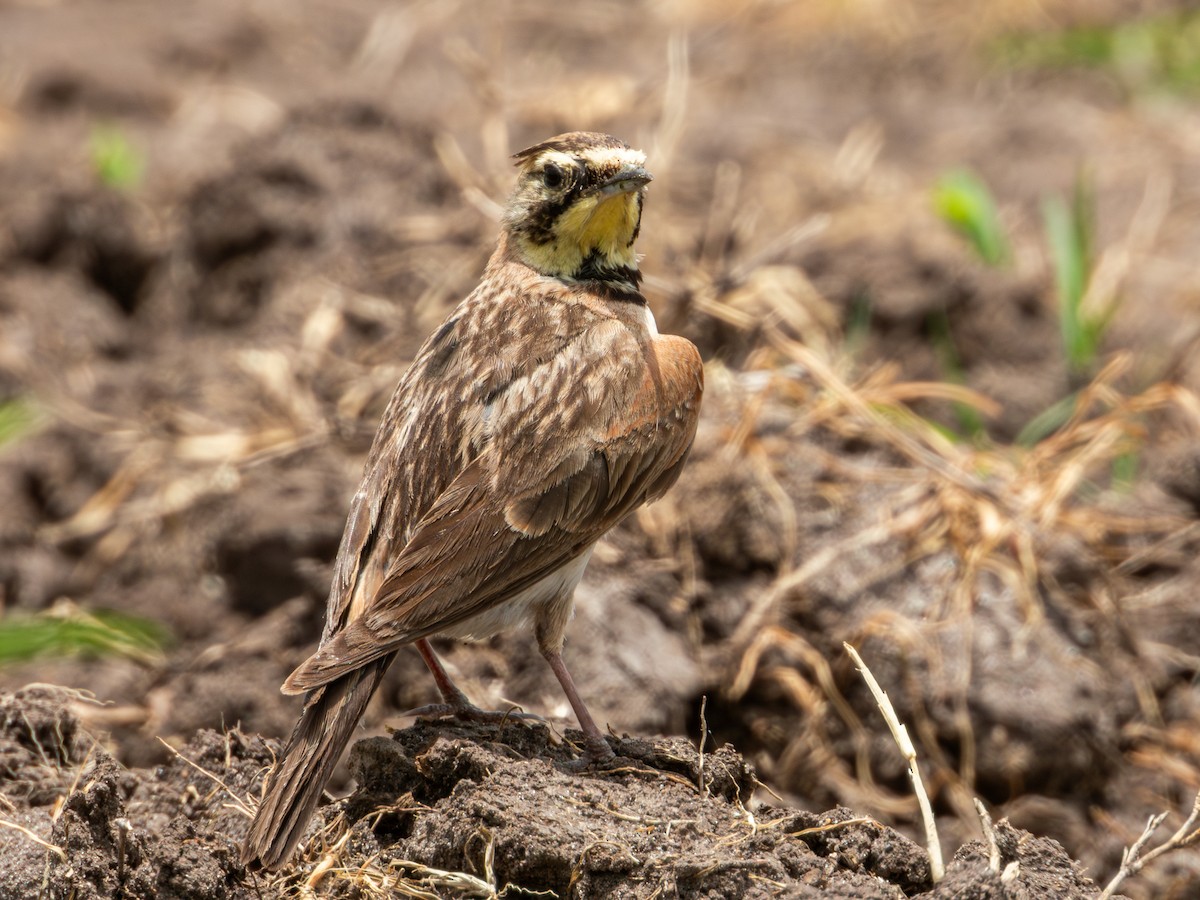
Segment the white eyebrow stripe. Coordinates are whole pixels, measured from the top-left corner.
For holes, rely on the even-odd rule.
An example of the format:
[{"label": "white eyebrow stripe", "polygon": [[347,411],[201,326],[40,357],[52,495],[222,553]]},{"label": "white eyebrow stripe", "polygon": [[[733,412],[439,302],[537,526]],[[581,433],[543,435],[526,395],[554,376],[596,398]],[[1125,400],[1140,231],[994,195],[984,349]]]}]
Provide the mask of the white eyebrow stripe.
[{"label": "white eyebrow stripe", "polygon": [[647,158],[643,152],[628,148],[597,147],[585,149],[577,156],[557,150],[545,150],[531,160],[531,164],[543,166],[553,162],[562,168],[570,170],[578,166],[581,161],[588,165],[597,169],[614,169],[644,167]]},{"label": "white eyebrow stripe", "polygon": [[567,170],[575,168],[578,164],[577,159],[569,154],[555,150],[547,150],[533,158],[535,161],[543,164],[552,162]]},{"label": "white eyebrow stripe", "polygon": [[579,156],[599,168],[616,167],[640,167],[646,164],[646,156],[643,152],[629,148],[603,147],[585,149]]}]

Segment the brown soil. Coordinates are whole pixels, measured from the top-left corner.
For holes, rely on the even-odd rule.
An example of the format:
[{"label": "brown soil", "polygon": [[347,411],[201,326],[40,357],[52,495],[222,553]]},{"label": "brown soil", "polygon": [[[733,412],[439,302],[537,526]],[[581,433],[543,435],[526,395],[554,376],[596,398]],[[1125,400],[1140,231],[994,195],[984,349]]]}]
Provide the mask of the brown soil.
[{"label": "brown soil", "polygon": [[29,791],[13,804],[8,822],[34,831],[42,826],[48,803],[56,803],[47,843],[15,842],[0,876],[4,896],[247,898],[290,891],[305,883],[343,897],[420,890],[453,896],[490,896],[489,888],[572,896],[766,897],[770,896],[900,898],[916,892],[929,898],[1091,896],[1091,885],[1057,843],[1001,825],[996,836],[1004,867],[1016,862],[1012,878],[993,871],[981,840],[960,848],[939,887],[929,892],[929,860],[924,850],[892,829],[840,807],[820,814],[759,804],[752,814],[746,804],[756,786],[749,764],[728,745],[702,758],[686,739],[618,739],[618,758],[606,771],[581,774],[563,770],[575,754],[540,725],[477,727],[423,725],[357,743],[349,759],[358,790],[321,811],[325,830],[314,835],[310,858],[292,874],[268,879],[238,863],[238,841],[247,824],[240,798],[251,791],[271,757],[268,741],[239,732],[200,730],[168,764],[149,770],[126,770],[81,729],[65,695],[43,687],[1,696],[0,756],[8,779]]},{"label": "brown soil", "polygon": [[[1187,97],[1139,94],[1110,72],[1006,70],[987,49],[999,30],[1131,15],[1126,3],[1052,3],[975,17],[952,3],[908,3],[871,16],[832,4],[656,5],[595,4],[567,17],[561,4],[232,3],[0,3],[0,404],[16,397],[38,410],[37,428],[0,447],[0,604],[10,613],[112,609],[157,620],[173,637],[162,655],[42,658],[0,672],[0,897],[264,897],[294,894],[310,879],[319,894],[358,896],[400,877],[449,897],[505,887],[575,896],[1083,897],[1097,895],[1151,814],[1168,809],[1173,832],[1200,785],[1200,530],[1199,301],[1193,250],[1200,238],[1195,121]],[[691,464],[675,491],[600,545],[579,595],[567,656],[597,718],[611,726],[620,766],[573,775],[570,743],[544,727],[465,728],[439,722],[371,738],[435,692],[416,654],[400,655],[377,700],[297,868],[272,879],[240,868],[236,850],[264,770],[298,710],[277,685],[313,649],[343,518],[382,406],[417,345],[479,277],[509,178],[507,153],[566,128],[607,129],[648,150],[654,175],[641,245],[659,327],[692,337],[709,362],[704,418]],[[1098,196],[1097,243],[1120,308],[1093,373],[1071,374],[1065,365],[1038,205],[1069,189],[1085,164]],[[570,712],[527,634],[442,649],[455,676],[481,706],[520,704],[562,726]],[[988,269],[931,212],[930,189],[943,171],[970,165],[993,187],[1015,248],[1011,266]],[[858,646],[912,731],[949,856],[947,879],[932,887],[907,770],[841,642]],[[983,445],[945,442],[931,423],[956,427],[955,407],[924,382],[946,383],[945,327],[964,383],[996,403]],[[1130,897],[1190,897],[1200,892],[1200,855],[1184,849],[1121,886]],[[1078,420],[1030,452],[1011,443],[1030,419],[1098,375]],[[97,177],[92,141],[101,127],[119,132],[145,162],[141,179],[122,189]],[[972,801],[981,797],[998,821],[1002,876],[991,868]],[[703,697],[709,740],[702,778],[697,750]],[[1112,478],[1132,458],[1132,481]]]}]

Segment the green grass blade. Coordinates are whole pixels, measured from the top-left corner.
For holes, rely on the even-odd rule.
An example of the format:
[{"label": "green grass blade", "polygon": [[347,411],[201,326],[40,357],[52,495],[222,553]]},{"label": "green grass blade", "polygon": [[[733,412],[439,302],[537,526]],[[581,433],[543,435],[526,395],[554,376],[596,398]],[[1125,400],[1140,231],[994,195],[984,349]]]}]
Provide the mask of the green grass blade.
[{"label": "green grass blade", "polygon": [[957,170],[942,175],[934,190],[934,206],[939,216],[952,227],[965,237],[982,260],[989,265],[996,266],[1006,263],[1010,257],[1009,243],[994,201],[985,183],[971,171]]},{"label": "green grass blade", "polygon": [[136,149],[123,132],[114,127],[100,126],[93,130],[90,140],[90,151],[92,167],[99,181],[110,188],[125,190],[136,187],[141,181],[144,168],[144,160],[141,153]]},{"label": "green grass blade", "polygon": [[1087,318],[1083,306],[1093,265],[1093,239],[1094,201],[1086,180],[1081,176],[1077,181],[1071,205],[1057,197],[1047,199],[1042,207],[1049,250],[1054,270],[1062,341],[1071,374],[1078,375],[1087,373],[1095,361],[1107,322],[1107,316],[1094,319]]},{"label": "green grass blade", "polygon": [[162,650],[168,640],[168,634],[160,624],[144,619],[110,611],[88,613],[73,608],[65,614],[53,611],[36,615],[11,614],[0,620],[0,666],[43,657],[86,656],[96,657],[117,656],[134,659],[148,664],[161,660]]},{"label": "green grass blade", "polygon": [[1140,466],[1140,459],[1138,451],[1132,450],[1115,458],[1112,463],[1112,479],[1113,487],[1117,490],[1125,492],[1131,491],[1135,483]]},{"label": "green grass blade", "polygon": [[36,410],[25,398],[17,397],[0,403],[0,447],[9,442],[14,442],[31,433],[36,428],[38,416]]},{"label": "green grass blade", "polygon": [[854,295],[845,329],[844,345],[848,354],[853,357],[859,355],[867,345],[870,335],[873,310],[873,302],[869,292],[864,292]]},{"label": "green grass blade", "polygon": [[1074,411],[1078,398],[1077,394],[1074,393],[1058,401],[1028,422],[1017,435],[1016,442],[1019,446],[1032,447],[1060,429],[1070,418]]},{"label": "green grass blade", "polygon": [[[943,379],[947,382],[960,385],[966,384],[966,378],[957,349],[953,341],[947,313],[944,309],[931,314],[927,323],[934,351],[939,363]],[[955,402],[953,408],[960,430],[960,435],[948,435],[953,440],[959,440],[964,434],[976,443],[981,443],[986,437],[986,427],[983,417],[977,409],[967,404]]]}]

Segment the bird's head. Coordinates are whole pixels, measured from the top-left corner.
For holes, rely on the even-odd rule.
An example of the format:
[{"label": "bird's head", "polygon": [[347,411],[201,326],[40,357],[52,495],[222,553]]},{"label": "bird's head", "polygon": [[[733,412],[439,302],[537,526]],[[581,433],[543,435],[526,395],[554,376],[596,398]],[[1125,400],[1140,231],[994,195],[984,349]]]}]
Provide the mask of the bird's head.
[{"label": "bird's head", "polygon": [[520,172],[503,218],[509,246],[519,259],[543,275],[567,279],[603,281],[618,289],[636,290],[640,280],[634,244],[639,231],[645,186],[652,178],[645,168],[645,155],[613,137],[600,133],[573,132],[555,137],[514,155]]}]

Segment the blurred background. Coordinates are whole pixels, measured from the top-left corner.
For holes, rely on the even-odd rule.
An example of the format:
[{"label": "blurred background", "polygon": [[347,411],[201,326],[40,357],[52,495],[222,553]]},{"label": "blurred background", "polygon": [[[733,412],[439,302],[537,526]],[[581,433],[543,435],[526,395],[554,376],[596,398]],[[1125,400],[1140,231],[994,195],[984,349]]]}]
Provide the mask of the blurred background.
[{"label": "blurred background", "polygon": [[[841,643],[858,645],[911,729],[950,849],[978,835],[973,796],[1024,829],[1057,839],[1103,883],[1154,812],[1174,831],[1200,786],[1200,401],[1200,117],[1200,17],[1187,3],[1081,0],[552,3],[0,0],[0,688],[45,681],[90,690],[106,705],[80,704],[79,716],[127,766],[152,766],[201,726],[286,735],[299,707],[276,688],[315,645],[342,521],[383,406],[419,343],[476,283],[494,241],[516,151],[563,130],[605,130],[646,151],[653,174],[640,241],[647,293],[662,329],[691,337],[706,356],[708,391],[693,460],[676,490],[602,543],[582,587],[566,654],[597,719],[620,731],[700,735],[700,697],[713,741],[735,743],[780,797],[813,810],[839,804],[907,828],[917,815],[904,767]],[[568,707],[526,634],[475,647],[444,646],[448,665],[480,706],[514,702],[572,725]],[[374,730],[435,695],[416,653],[401,656],[366,719]],[[1122,888],[1133,897],[1197,896],[1200,856],[1184,850]]]}]

